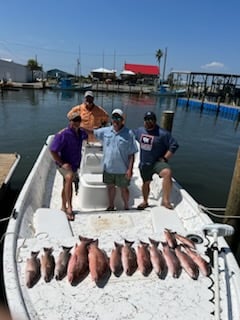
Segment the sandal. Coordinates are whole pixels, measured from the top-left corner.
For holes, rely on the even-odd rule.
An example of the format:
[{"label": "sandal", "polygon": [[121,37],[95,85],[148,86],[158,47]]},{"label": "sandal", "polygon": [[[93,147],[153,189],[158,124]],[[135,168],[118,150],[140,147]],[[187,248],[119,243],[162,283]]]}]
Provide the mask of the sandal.
[{"label": "sandal", "polygon": [[143,210],[147,208],[149,206],[148,203],[141,203],[141,204],[137,206],[137,210]]},{"label": "sandal", "polygon": [[107,211],[115,211],[117,210],[113,207],[109,206],[106,210]]},{"label": "sandal", "polygon": [[75,217],[73,213],[66,213],[66,214],[68,221],[74,221],[75,219]]}]

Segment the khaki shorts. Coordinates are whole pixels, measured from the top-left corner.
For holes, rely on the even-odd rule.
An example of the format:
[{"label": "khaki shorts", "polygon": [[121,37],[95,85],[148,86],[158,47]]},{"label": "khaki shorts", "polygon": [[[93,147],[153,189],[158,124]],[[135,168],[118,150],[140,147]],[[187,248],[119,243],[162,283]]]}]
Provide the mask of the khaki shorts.
[{"label": "khaki shorts", "polygon": [[126,178],[126,175],[124,174],[114,174],[108,173],[104,171],[103,174],[103,182],[107,185],[114,185],[118,187],[123,188],[128,187],[130,184],[130,180]]},{"label": "khaki shorts", "polygon": [[73,175],[73,181],[74,181],[78,178],[78,174],[77,170],[76,172],[73,172],[70,170],[65,169],[61,167],[57,167],[58,170],[63,177],[64,179],[66,175],[70,173],[74,174]]},{"label": "khaki shorts", "polygon": [[140,170],[140,172],[143,182],[150,181],[152,180],[152,177],[154,173],[157,173],[159,176],[159,174],[163,169],[168,168],[170,169],[170,167],[168,163],[160,161],[156,161],[153,165],[147,165],[143,166]]}]

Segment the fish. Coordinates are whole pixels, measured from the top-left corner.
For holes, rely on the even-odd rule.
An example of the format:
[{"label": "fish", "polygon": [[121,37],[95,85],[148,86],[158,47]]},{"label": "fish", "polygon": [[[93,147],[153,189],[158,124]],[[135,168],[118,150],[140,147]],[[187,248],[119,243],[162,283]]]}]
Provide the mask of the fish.
[{"label": "fish", "polygon": [[121,257],[121,252],[123,245],[116,242],[114,242],[115,249],[112,249],[110,256],[109,265],[112,272],[115,276],[119,276],[122,273],[123,269]]},{"label": "fish", "polygon": [[90,273],[92,280],[96,283],[103,279],[105,275],[109,272],[109,260],[107,254],[102,250],[98,247],[99,240],[97,239],[90,243],[88,250],[89,268]]},{"label": "fish", "polygon": [[80,236],[79,235],[80,243],[81,244],[75,244],[74,250],[69,260],[67,271],[67,277],[69,282],[73,285],[82,280],[87,274],[89,270],[88,253],[88,246],[93,240],[93,239]]},{"label": "fish", "polygon": [[211,268],[210,264],[195,250],[193,250],[188,247],[184,246],[184,248],[186,251],[188,255],[189,255],[199,268],[200,272],[206,277],[210,275],[212,271]]},{"label": "fish", "polygon": [[57,280],[61,280],[66,276],[67,272],[68,263],[71,256],[70,249],[71,251],[72,247],[68,247],[62,246],[62,250],[59,255],[56,262],[55,273],[55,279]]},{"label": "fish", "polygon": [[169,247],[173,249],[177,246],[177,242],[175,236],[175,234],[168,229],[165,229],[164,232],[165,237],[166,241],[167,242]]},{"label": "fish", "polygon": [[197,248],[196,247],[195,243],[191,240],[186,237],[181,235],[176,232],[174,234],[176,239],[180,241],[183,244],[193,249]]},{"label": "fish", "polygon": [[150,238],[149,239],[149,240],[151,244],[149,248],[150,254],[150,259],[154,270],[156,274],[160,277],[164,277],[167,271],[167,266],[166,261],[160,249],[158,249],[159,241],[156,241]]},{"label": "fish", "polygon": [[181,271],[181,267],[180,262],[175,253],[173,249],[170,248],[167,242],[161,242],[163,249],[163,254],[166,261],[167,266],[170,273],[174,278],[178,278],[180,275]]},{"label": "fish", "polygon": [[45,281],[46,282],[50,282],[54,276],[55,265],[55,261],[53,255],[52,256],[53,248],[45,248],[47,247],[43,248],[45,254],[41,255],[41,272]]},{"label": "fish", "polygon": [[33,250],[31,253],[31,257],[26,259],[25,274],[25,278],[26,286],[29,288],[31,288],[37,283],[41,276],[40,263],[40,261],[38,257],[39,251],[35,252]]},{"label": "fish", "polygon": [[125,239],[125,243],[123,247],[122,248],[122,256],[121,254],[123,269],[126,274],[126,275],[130,276],[136,271],[137,267],[137,261],[135,249],[132,246],[134,242],[129,241]]},{"label": "fish", "polygon": [[152,269],[152,264],[150,258],[150,253],[148,249],[149,245],[149,244],[142,241],[140,241],[140,243],[137,248],[137,254],[136,252],[137,257],[137,261],[138,269],[144,276],[148,276],[151,273]]},{"label": "fish", "polygon": [[193,280],[197,280],[199,275],[199,271],[198,267],[191,257],[183,251],[181,251],[181,247],[179,244],[175,249],[176,256],[177,256],[179,260],[182,267],[186,272]]}]

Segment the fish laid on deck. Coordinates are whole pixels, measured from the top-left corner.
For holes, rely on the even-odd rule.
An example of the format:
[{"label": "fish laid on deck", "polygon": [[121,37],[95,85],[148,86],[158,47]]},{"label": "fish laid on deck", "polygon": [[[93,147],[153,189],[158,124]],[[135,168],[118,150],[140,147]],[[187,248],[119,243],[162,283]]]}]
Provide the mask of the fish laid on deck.
[{"label": "fish laid on deck", "polygon": [[137,267],[137,259],[135,250],[132,246],[134,243],[134,241],[129,241],[125,239],[125,243],[123,247],[122,248],[122,263],[124,271],[127,274],[125,275],[131,276],[136,271]]},{"label": "fish laid on deck", "polygon": [[25,270],[25,278],[26,286],[29,288],[31,288],[36,284],[39,279],[41,275],[40,265],[40,261],[38,257],[39,251],[37,252],[31,252],[31,257],[29,258],[27,258]]},{"label": "fish laid on deck", "polygon": [[41,255],[41,272],[45,281],[45,282],[49,282],[53,279],[54,275],[55,265],[55,260],[53,254],[52,256],[53,248],[43,248],[44,252],[45,253]]},{"label": "fish laid on deck", "polygon": [[83,279],[87,274],[89,270],[88,257],[88,251],[87,246],[94,240],[92,239],[87,238],[80,236],[79,235],[80,242],[81,240],[80,244],[76,244],[74,250],[74,251],[70,258],[68,265],[67,272],[68,280],[71,284],[75,284]]},{"label": "fish laid on deck", "polygon": [[65,277],[67,273],[68,263],[70,259],[71,255],[70,251],[72,248],[73,247],[68,247],[62,246],[62,250],[59,255],[56,262],[55,273],[55,279],[57,280],[61,280]]},{"label": "fish laid on deck", "polygon": [[106,253],[101,249],[98,246],[98,238],[90,243],[88,250],[89,268],[90,274],[93,281],[97,283],[103,279],[109,271],[109,260]]},{"label": "fish laid on deck", "polygon": [[113,248],[110,255],[110,259],[109,262],[110,268],[113,274],[117,276],[120,276],[123,270],[121,254],[122,249],[123,245],[119,243],[115,242],[114,243],[115,248]]}]

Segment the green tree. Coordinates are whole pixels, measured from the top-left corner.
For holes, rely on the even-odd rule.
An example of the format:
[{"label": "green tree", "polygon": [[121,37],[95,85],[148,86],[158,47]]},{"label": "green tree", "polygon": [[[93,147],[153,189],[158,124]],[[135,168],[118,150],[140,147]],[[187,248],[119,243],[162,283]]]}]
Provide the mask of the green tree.
[{"label": "green tree", "polygon": [[156,52],[155,56],[157,60],[159,68],[159,84],[161,82],[160,77],[160,65],[161,59],[163,55],[163,51],[160,49],[159,48]]},{"label": "green tree", "polygon": [[33,59],[29,59],[27,63],[27,66],[32,70],[42,70],[42,66],[39,66],[37,60]]},{"label": "green tree", "polygon": [[27,63],[27,67],[31,70],[32,74],[32,82],[33,80],[33,74],[35,70],[41,70],[42,72],[42,66],[38,65],[38,64],[37,60],[33,59],[29,59]]}]

